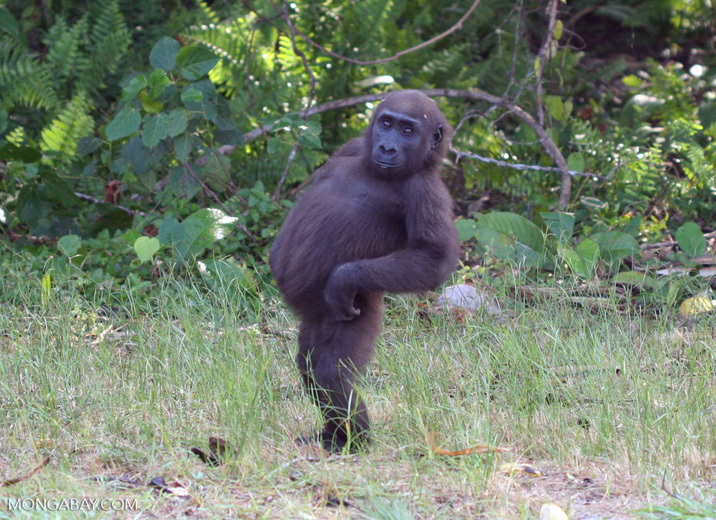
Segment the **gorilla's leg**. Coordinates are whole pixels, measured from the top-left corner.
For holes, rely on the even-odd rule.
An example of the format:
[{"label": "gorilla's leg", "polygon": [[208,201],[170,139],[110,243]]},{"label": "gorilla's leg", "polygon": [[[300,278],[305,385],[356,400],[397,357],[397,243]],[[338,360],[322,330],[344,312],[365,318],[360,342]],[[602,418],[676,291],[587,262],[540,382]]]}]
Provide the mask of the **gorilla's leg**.
[{"label": "gorilla's leg", "polygon": [[320,438],[325,449],[331,452],[339,452],[350,442],[351,449],[355,449],[369,441],[369,417],[365,404],[358,396],[353,386],[356,377],[363,375],[373,353],[375,341],[380,330],[382,314],[382,293],[370,293],[357,296],[355,303],[361,311],[360,315],[349,321],[336,321],[332,319],[307,320],[302,323],[299,339],[299,351],[297,361],[306,389],[320,408],[324,418],[324,425]]}]

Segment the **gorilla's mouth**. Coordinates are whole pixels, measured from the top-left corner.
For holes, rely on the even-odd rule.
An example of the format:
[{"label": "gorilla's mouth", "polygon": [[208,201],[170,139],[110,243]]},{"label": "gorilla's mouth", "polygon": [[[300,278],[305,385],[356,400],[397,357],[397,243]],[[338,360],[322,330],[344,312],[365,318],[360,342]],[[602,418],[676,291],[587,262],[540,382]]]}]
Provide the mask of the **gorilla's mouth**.
[{"label": "gorilla's mouth", "polygon": [[383,169],[391,169],[400,167],[403,163],[391,163],[383,162],[376,160],[373,162],[378,166]]}]

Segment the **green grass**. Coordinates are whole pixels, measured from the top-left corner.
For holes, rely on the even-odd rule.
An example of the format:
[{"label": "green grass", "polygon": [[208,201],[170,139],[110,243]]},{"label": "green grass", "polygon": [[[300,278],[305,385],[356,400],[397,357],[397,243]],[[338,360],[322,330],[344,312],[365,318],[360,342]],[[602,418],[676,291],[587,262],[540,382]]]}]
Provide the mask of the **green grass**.
[{"label": "green grass", "polygon": [[[50,463],[29,478],[0,489],[0,518],[87,518],[99,516],[134,518],[143,510],[160,517],[215,518],[356,518],[385,519],[538,518],[542,503],[557,502],[574,520],[591,514],[614,519],[645,507],[655,519],[669,498],[659,489],[664,478],[678,487],[713,481],[716,470],[716,319],[710,315],[685,323],[669,316],[654,318],[614,311],[595,314],[560,302],[520,303],[504,300],[505,314],[498,320],[478,314],[447,318],[426,310],[413,299],[390,298],[377,356],[361,386],[373,417],[375,442],[365,454],[331,458],[315,447],[296,447],[292,439],[317,427],[318,415],[303,395],[293,363],[296,325],[279,300],[267,291],[260,300],[225,286],[209,291],[199,282],[169,284],[154,302],[133,302],[129,294],[126,307],[101,312],[69,287],[57,286],[45,294],[31,278],[2,281],[0,308],[0,481],[24,475],[50,455]],[[8,499],[129,499],[137,511],[7,511]],[[507,453],[450,457],[434,456],[425,442],[430,430],[440,445],[455,450],[478,444],[509,448]],[[188,451],[195,446],[205,450],[210,436],[225,438],[230,450],[228,463],[215,469]],[[544,474],[541,478],[499,472],[506,462],[527,462]],[[155,477],[163,477],[173,494],[148,485]]]}]

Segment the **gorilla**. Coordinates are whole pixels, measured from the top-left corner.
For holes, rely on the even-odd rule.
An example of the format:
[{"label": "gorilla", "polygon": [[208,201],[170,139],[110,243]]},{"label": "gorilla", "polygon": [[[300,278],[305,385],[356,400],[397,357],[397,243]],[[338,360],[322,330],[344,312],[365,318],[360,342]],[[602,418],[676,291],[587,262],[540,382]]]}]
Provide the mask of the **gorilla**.
[{"label": "gorilla", "polygon": [[[373,354],[374,345],[381,328],[384,292],[398,293],[431,290],[443,283],[456,267],[459,253],[459,240],[453,221],[452,200],[438,173],[439,163],[445,154],[451,128],[435,102],[420,92],[407,90],[391,93],[378,107],[366,131],[340,148],[319,171],[313,184],[291,210],[270,251],[269,261],[279,289],[287,303],[300,319],[298,366],[306,390],[321,410],[325,423],[315,438],[328,452],[354,451],[369,441],[369,419],[365,404],[356,393],[353,383],[365,370]],[[303,437],[298,440],[307,443],[314,439]]]}]

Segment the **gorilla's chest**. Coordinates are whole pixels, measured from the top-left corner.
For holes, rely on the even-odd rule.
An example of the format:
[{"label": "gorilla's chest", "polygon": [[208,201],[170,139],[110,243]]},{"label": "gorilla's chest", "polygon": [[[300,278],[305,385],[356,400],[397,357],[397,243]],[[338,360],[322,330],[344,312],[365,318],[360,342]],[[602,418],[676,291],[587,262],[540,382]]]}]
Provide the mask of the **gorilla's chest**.
[{"label": "gorilla's chest", "polygon": [[399,249],[404,248],[407,242],[407,234],[405,220],[405,206],[401,192],[389,186],[363,186],[357,185],[350,193],[346,193],[343,201],[349,224],[344,229],[343,237],[348,250],[353,252],[352,256],[364,257],[368,258],[382,256]]}]

